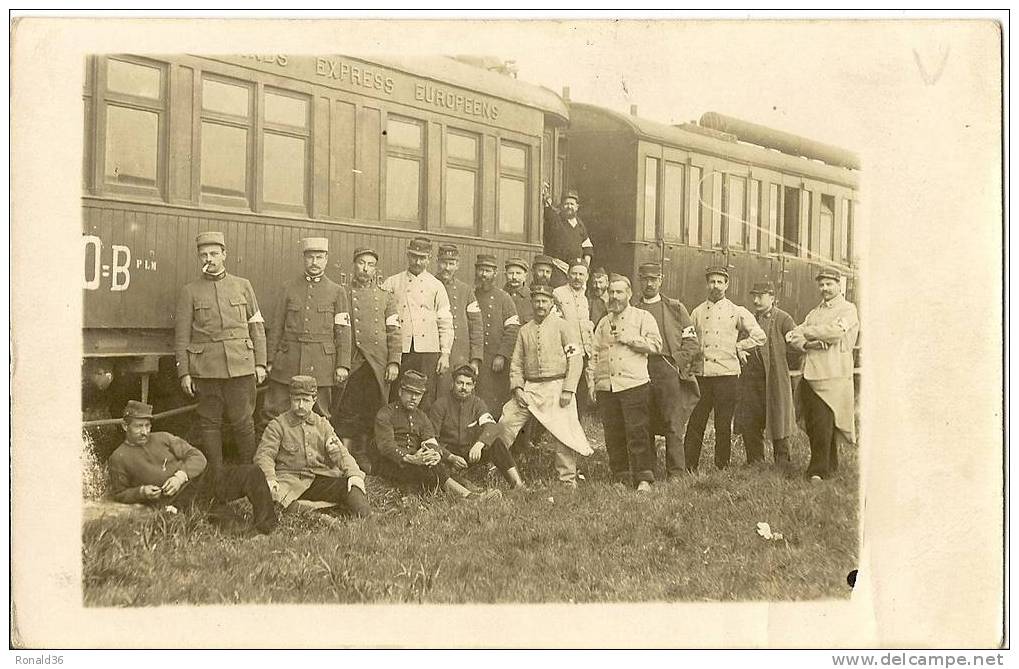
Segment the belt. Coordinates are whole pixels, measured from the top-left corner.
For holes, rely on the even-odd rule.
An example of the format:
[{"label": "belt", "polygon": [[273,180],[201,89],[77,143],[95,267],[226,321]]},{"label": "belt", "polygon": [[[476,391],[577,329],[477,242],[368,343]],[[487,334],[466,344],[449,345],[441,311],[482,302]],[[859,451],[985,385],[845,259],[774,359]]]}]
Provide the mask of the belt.
[{"label": "belt", "polygon": [[564,372],[564,374],[542,377],[532,377],[534,378],[525,377],[525,381],[537,383],[558,380],[565,379],[566,375]]},{"label": "belt", "polygon": [[219,342],[233,340],[242,340],[250,338],[249,333],[246,329],[243,331],[228,331],[214,334],[198,333],[192,333],[191,343],[204,343]]},{"label": "belt", "polygon": [[284,341],[295,343],[329,343],[333,341],[333,336],[331,332],[327,335],[316,335],[308,334],[284,336]]}]

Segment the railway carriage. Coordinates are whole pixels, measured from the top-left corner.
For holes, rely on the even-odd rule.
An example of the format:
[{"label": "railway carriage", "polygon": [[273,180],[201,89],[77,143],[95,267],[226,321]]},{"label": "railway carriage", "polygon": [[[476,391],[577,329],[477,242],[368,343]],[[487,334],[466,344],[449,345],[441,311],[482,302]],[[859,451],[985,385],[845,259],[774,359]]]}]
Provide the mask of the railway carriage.
[{"label": "railway carriage", "polygon": [[672,126],[638,117],[634,108],[629,115],[592,105],[570,102],[568,179],[582,197],[582,215],[597,251],[596,264],[634,277],[641,262],[662,262],[664,271],[663,292],[680,299],[691,308],[705,299],[704,268],[710,265],[728,265],[731,273],[729,296],[738,303],[749,302],[748,291],[754,281],[774,280],[782,307],[800,322],[819,300],[813,278],[819,265],[840,266],[847,279],[847,296],[856,301],[853,253],[853,229],[858,195],[858,159],[847,151],[713,113],[705,114],[699,122]]},{"label": "railway carriage", "polygon": [[283,281],[302,272],[298,241],[309,234],[330,238],[329,277],[346,284],[354,247],[371,245],[381,253],[380,276],[403,270],[407,240],[418,234],[461,245],[463,272],[468,281],[477,252],[530,257],[541,250],[541,183],[554,183],[556,197],[564,184],[558,143],[568,121],[568,109],[558,94],[453,58],[361,58],[266,54],[212,57],[111,55],[88,58],[85,77],[83,194],[85,403],[113,382],[122,390],[105,408],[115,416],[128,396],[148,398],[158,411],[184,403],[173,369],[172,340],[175,300],[182,285],[200,277],[193,240],[200,231],[219,230],[227,235],[227,270],[251,280],[264,315],[272,314]]}]

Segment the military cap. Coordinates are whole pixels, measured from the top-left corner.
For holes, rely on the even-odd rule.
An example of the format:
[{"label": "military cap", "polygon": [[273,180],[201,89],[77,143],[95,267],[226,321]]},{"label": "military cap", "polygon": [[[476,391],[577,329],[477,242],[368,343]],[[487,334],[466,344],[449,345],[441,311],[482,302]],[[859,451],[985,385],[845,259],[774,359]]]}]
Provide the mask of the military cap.
[{"label": "military cap", "polygon": [[551,286],[545,283],[533,283],[530,288],[530,294],[532,298],[537,295],[542,295],[553,299],[553,292]]},{"label": "military cap", "polygon": [[296,375],[291,378],[290,385],[290,395],[309,395],[313,396],[317,395],[317,383],[315,377],[304,375]]},{"label": "military cap", "polygon": [[222,232],[214,231],[207,231],[199,234],[196,238],[196,247],[201,247],[205,245],[215,244],[219,245],[224,249],[226,248],[225,237]]},{"label": "military cap", "polygon": [[773,282],[769,281],[760,281],[754,283],[750,291],[750,294],[764,294],[766,293],[774,295],[776,291]]},{"label": "military cap", "polygon": [[544,255],[537,255],[532,262],[532,265],[536,267],[540,264],[546,265],[550,267],[554,267],[555,265],[551,257]]},{"label": "military cap", "polygon": [[478,376],[473,367],[467,364],[464,364],[455,369],[452,376],[454,379],[458,376],[467,376],[477,381]]},{"label": "military cap", "polygon": [[624,282],[627,286],[632,288],[631,281],[627,276],[621,274],[611,273],[608,278],[610,284],[618,282]]},{"label": "military cap", "polygon": [[427,376],[416,370],[411,369],[406,371],[402,376],[400,382],[400,389],[419,393],[425,393],[427,389]]},{"label": "military cap", "polygon": [[515,266],[521,268],[526,272],[530,271],[530,268],[526,260],[519,257],[512,257],[507,260],[505,264],[505,268],[507,269],[512,266]]},{"label": "military cap", "polygon": [[581,266],[586,270],[588,270],[587,265],[582,258],[577,258],[572,260],[569,264],[569,270],[572,270],[574,267]]},{"label": "military cap", "polygon": [[420,256],[427,256],[431,254],[432,249],[430,240],[424,237],[415,237],[409,243],[407,251],[412,254]]},{"label": "military cap", "polygon": [[608,271],[603,267],[600,266],[592,270],[592,276],[603,276],[608,277]]},{"label": "military cap", "polygon": [[368,254],[373,256],[378,262],[379,256],[377,252],[373,248],[369,247],[359,247],[355,249],[353,256],[353,260],[357,260],[360,256]]},{"label": "military cap", "polygon": [[660,263],[652,262],[648,262],[640,265],[638,271],[639,277],[662,277],[663,275],[662,267]]},{"label": "military cap", "polygon": [[830,279],[836,281],[841,281],[842,276],[838,269],[829,267],[819,269],[815,279],[817,281],[824,279]]},{"label": "military cap", "polygon": [[455,244],[441,244],[438,248],[438,259],[460,259],[460,254],[459,249]]},{"label": "military cap", "polygon": [[309,237],[301,240],[302,252],[329,252],[328,239],[323,237]]},{"label": "military cap", "polygon": [[129,400],[126,405],[123,411],[123,417],[127,419],[136,418],[153,419],[153,409],[152,405],[144,403],[140,401],[133,400]]},{"label": "military cap", "polygon": [[706,278],[712,275],[719,275],[723,276],[728,280],[730,277],[728,270],[725,266],[718,265],[716,266],[710,266],[706,268],[705,273]]},{"label": "military cap", "polygon": [[490,267],[494,269],[498,268],[497,260],[495,256],[490,254],[478,254],[475,264],[475,267]]},{"label": "military cap", "polygon": [[573,189],[569,189],[565,197],[564,196],[564,201],[568,199],[573,199],[579,206],[580,202],[579,194],[577,190]]}]

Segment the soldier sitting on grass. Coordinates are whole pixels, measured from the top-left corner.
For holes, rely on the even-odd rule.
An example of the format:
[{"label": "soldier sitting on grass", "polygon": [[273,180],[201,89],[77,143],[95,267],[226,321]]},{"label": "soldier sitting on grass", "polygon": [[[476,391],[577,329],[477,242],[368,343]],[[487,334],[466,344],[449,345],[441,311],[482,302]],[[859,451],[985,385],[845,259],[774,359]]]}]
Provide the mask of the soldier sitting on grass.
[{"label": "soldier sitting on grass", "polygon": [[128,402],[123,415],[124,441],[109,458],[112,497],[120,503],[143,503],[180,509],[195,506],[210,507],[246,497],[253,506],[255,528],[261,533],[268,534],[274,530],[277,521],[270,491],[262,472],[252,464],[207,469],[206,456],[186,441],[167,432],[151,432],[152,406],[132,399]]},{"label": "soldier sitting on grass", "polygon": [[486,500],[501,497],[501,491],[493,490],[480,494],[472,492],[450,477],[448,470],[442,461],[442,449],[437,440],[437,434],[429,418],[418,406],[427,388],[427,377],[415,370],[407,370],[400,379],[398,400],[383,407],[375,418],[375,446],[378,452],[372,472],[395,483],[414,484],[425,490],[441,488],[455,498]]},{"label": "soldier sitting on grass", "polygon": [[479,374],[469,365],[463,365],[454,371],[451,386],[451,392],[443,394],[429,409],[428,416],[438,435],[439,448],[442,461],[456,470],[466,470],[476,464],[492,462],[515,490],[525,487],[515,461],[504,444],[497,439],[500,431],[484,400],[474,393]]},{"label": "soldier sitting on grass", "polygon": [[365,475],[353,457],[337,436],[328,420],[312,411],[317,399],[317,382],[314,376],[297,375],[290,379],[290,409],[268,423],[253,460],[264,474],[274,499],[286,509],[296,510],[301,505],[294,505],[298,500],[325,503],[329,506],[343,504],[356,516],[363,517],[370,515],[370,508],[365,491]]}]

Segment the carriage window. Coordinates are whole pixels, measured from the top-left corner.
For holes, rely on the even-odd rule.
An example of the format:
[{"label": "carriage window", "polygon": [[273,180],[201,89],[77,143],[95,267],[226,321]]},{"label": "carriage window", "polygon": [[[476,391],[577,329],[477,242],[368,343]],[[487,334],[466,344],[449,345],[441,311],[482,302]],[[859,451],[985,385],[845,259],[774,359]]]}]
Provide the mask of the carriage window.
[{"label": "carriage window", "polygon": [[703,213],[702,180],[702,168],[695,166],[690,166],[690,185],[688,203],[688,231],[687,243],[692,246],[700,246]]},{"label": "carriage window", "polygon": [[476,208],[479,163],[478,152],[479,142],[476,136],[449,131],[447,135],[447,161],[445,191],[446,226],[474,231],[476,225]]},{"label": "carriage window", "polygon": [[819,229],[817,237],[819,246],[818,250],[819,256],[828,259],[833,259],[834,215],[834,197],[830,195],[821,195],[820,200],[820,206],[818,223]]},{"label": "carriage window", "polygon": [[306,100],[291,96],[272,93],[265,94],[264,119],[266,123],[287,125],[299,128],[306,128],[308,124],[308,105]]},{"label": "carriage window", "polygon": [[306,210],[306,187],[309,164],[308,99],[300,95],[268,90],[264,93],[263,106],[262,169],[262,201],[269,206],[275,205],[294,211]]},{"label": "carriage window", "polygon": [[202,113],[200,182],[202,195],[247,198],[248,192],[249,141],[251,130],[251,86],[204,77],[202,81],[201,102]]},{"label": "carriage window", "polygon": [[107,64],[107,72],[106,89],[111,92],[157,100],[162,97],[162,70],[156,67],[112,59],[108,59]]},{"label": "carriage window", "polygon": [[743,231],[745,219],[746,178],[730,175],[726,175],[726,191],[723,210],[726,228],[726,246],[743,248]]},{"label": "carriage window", "polygon": [[499,161],[500,171],[499,184],[498,223],[497,227],[500,232],[518,236],[526,235],[528,219],[527,188],[529,176],[527,146],[501,141],[499,147]]},{"label": "carriage window", "polygon": [[386,159],[386,218],[414,223],[419,223],[421,216],[421,198],[423,167],[423,125],[415,121],[389,116],[387,120],[386,135],[387,154]]},{"label": "carriage window", "polygon": [[748,247],[750,251],[758,251],[758,242],[761,229],[760,212],[760,181],[751,179],[750,183],[749,206],[749,214],[747,226],[748,242]]},{"label": "carriage window", "polygon": [[666,161],[664,179],[664,237],[668,239],[683,239],[684,235],[682,229],[684,193],[684,166]]},{"label": "carriage window", "polygon": [[803,234],[802,242],[796,246],[795,252],[802,257],[809,257],[810,230],[812,214],[812,196],[811,192],[804,189],[801,192],[799,201],[800,205],[799,229]]},{"label": "carriage window", "polygon": [[159,138],[159,114],[154,112],[118,106],[110,104],[107,109],[105,169],[106,182],[117,184],[150,187],[157,186],[157,162]]},{"label": "carriage window", "polygon": [[247,119],[250,115],[249,88],[246,86],[231,84],[207,78],[202,81],[202,110],[216,112]]},{"label": "carriage window", "polygon": [[711,243],[712,247],[719,247],[723,246],[723,216],[719,215],[722,204],[723,194],[722,174],[716,170],[711,173],[710,188],[711,199],[710,201],[711,223]]},{"label": "carriage window", "polygon": [[777,241],[777,233],[779,226],[779,220],[781,189],[779,185],[775,184],[770,184],[769,189],[769,210],[766,234],[765,239],[761,241],[764,248],[767,252],[774,252],[778,250]]},{"label": "carriage window", "polygon": [[841,242],[841,260],[847,264],[851,264],[852,258],[851,246],[852,242],[853,200],[845,199],[842,211]]},{"label": "carriage window", "polygon": [[656,230],[657,202],[658,158],[647,157],[645,165],[644,194],[644,216],[643,223],[645,240],[653,240],[657,239]]}]

